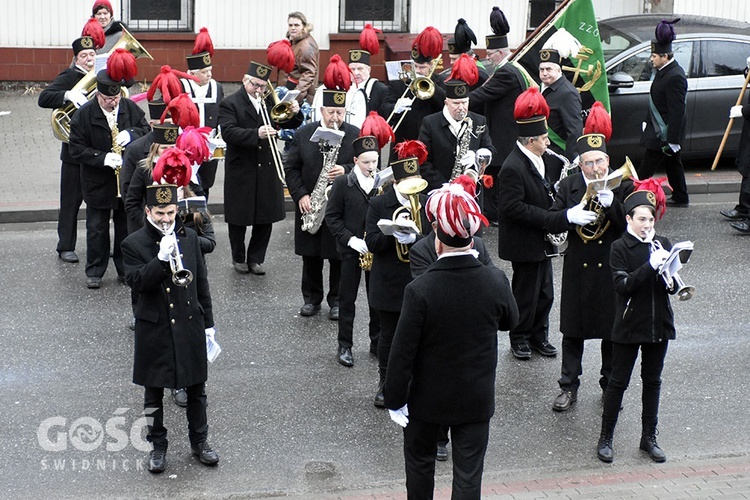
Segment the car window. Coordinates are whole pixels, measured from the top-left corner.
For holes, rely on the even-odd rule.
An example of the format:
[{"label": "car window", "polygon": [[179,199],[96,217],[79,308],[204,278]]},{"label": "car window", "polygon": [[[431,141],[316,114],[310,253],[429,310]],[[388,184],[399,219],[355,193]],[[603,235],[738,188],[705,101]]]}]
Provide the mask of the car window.
[{"label": "car window", "polygon": [[[631,76],[635,82],[651,81],[653,69],[650,63],[650,45],[645,47],[640,51],[627,58],[612,68],[608,68],[607,74],[612,75],[618,72],[623,72]],[[673,47],[674,55],[675,59],[688,74],[691,65],[692,51],[692,42],[687,41],[685,42],[674,42]]]},{"label": "car window", "polygon": [[705,50],[705,68],[706,76],[716,76],[739,75],[743,74],[745,68],[747,55],[750,55],[750,46],[747,44],[733,41],[711,40],[703,41]]}]

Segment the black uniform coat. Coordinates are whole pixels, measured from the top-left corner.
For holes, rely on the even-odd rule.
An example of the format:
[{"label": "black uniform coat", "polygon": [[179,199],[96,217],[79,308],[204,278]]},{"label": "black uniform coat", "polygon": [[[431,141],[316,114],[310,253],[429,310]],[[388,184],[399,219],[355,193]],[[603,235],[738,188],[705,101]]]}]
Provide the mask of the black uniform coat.
[{"label": "black uniform coat", "polygon": [[364,240],[365,223],[370,197],[377,192],[374,188],[370,193],[366,193],[360,186],[354,169],[347,174],[337,177],[334,181],[330,191],[326,211],[326,224],[336,240],[337,249],[340,254],[359,254],[348,246],[349,239],[354,236]]},{"label": "black uniform coat", "polygon": [[500,167],[507,156],[513,150],[518,134],[518,127],[514,117],[515,100],[526,88],[525,80],[518,69],[512,63],[505,63],[497,69],[482,86],[472,91],[469,95],[470,106],[474,110],[476,106],[483,110],[492,143],[496,150],[490,165]]},{"label": "black uniform coat", "polygon": [[[117,188],[115,171],[110,167],[104,165],[105,155],[111,151],[113,141],[110,127],[97,99],[92,99],[73,115],[69,143],[71,156],[76,162],[81,164],[81,181],[84,200],[89,207],[101,209],[117,209]],[[132,141],[148,133],[150,128],[143,111],[129,99],[124,98],[120,100],[117,121],[119,132],[128,130]]]},{"label": "black uniform coat", "polygon": [[[427,159],[420,167],[421,176],[428,181],[428,190],[437,189],[450,180],[452,172],[456,159],[459,140],[452,132],[448,121],[441,110],[425,118],[420,129],[419,140],[423,142],[427,148],[428,154]],[[488,148],[494,156],[496,151],[491,142],[484,117],[470,111],[468,115],[472,121],[471,138],[469,144],[469,150],[476,152],[478,148]]]},{"label": "black uniform coat", "polygon": [[[381,108],[385,100],[388,93],[388,86],[376,79],[371,77],[361,88],[359,91],[365,95],[365,99],[367,106],[367,115],[372,111],[378,112]],[[369,96],[367,91],[369,86]]]},{"label": "black uniform coat", "polygon": [[[434,94],[430,99],[422,100],[414,98],[411,108],[406,115],[396,131],[395,130],[396,143],[409,139],[417,139],[423,119],[427,116],[442,110],[446,95],[445,91],[441,85],[436,84]],[[390,81],[388,85],[388,92],[380,111],[381,116],[387,118],[393,110],[397,101],[404,93],[407,87],[405,83],[399,79],[395,81]],[[389,123],[394,128],[403,114],[395,114]],[[415,96],[410,91],[406,93],[405,97],[412,98]],[[432,79],[433,83],[437,82],[437,77],[435,74]]]},{"label": "black uniform coat", "polygon": [[410,417],[429,422],[448,425],[487,421],[494,415],[495,401],[495,381],[498,352],[497,331],[514,328],[520,316],[506,275],[498,268],[485,266],[471,255],[442,257],[422,275],[406,286],[403,307],[390,352],[384,392],[386,407],[396,410],[408,403]]},{"label": "black uniform coat", "polygon": [[[286,158],[285,167],[287,187],[295,205],[295,254],[308,257],[317,257],[327,259],[340,259],[334,238],[325,221],[315,235],[301,230],[301,213],[299,209],[299,201],[304,195],[312,193],[323,167],[323,156],[317,143],[311,142],[310,138],[320,125],[319,121],[305,125],[297,130]],[[359,136],[359,129],[344,122],[341,128],[345,133],[340,146],[336,163],[342,166],[349,172],[353,163],[354,152],[351,144]]]},{"label": "black uniform coat", "polygon": [[[425,272],[430,265],[437,261],[437,254],[435,248],[435,243],[436,233],[432,231],[424,237],[414,243],[409,250],[410,269],[412,277],[415,278]],[[482,238],[478,236],[473,237],[474,244],[473,249],[478,252],[478,259],[483,265],[495,267]]]},{"label": "black uniform coat", "polygon": [[[133,176],[137,168],[139,163],[147,157],[154,139],[153,129],[143,136],[131,142],[123,153],[123,165],[120,174],[121,192],[123,200],[125,200],[125,209],[128,211],[127,200],[127,194]],[[128,223],[129,233],[131,228],[138,228],[142,227],[144,214],[143,209],[143,203],[141,203],[139,212],[132,214],[128,212]]]},{"label": "black uniform coat", "polygon": [[[268,224],[282,220],[285,216],[283,187],[277,174],[268,139],[259,138],[258,129],[264,124],[243,86],[238,91],[220,102],[218,117],[223,139],[227,144],[225,163],[224,198],[225,222],[241,226],[250,226],[256,224]],[[267,103],[269,111],[273,105],[269,99]]]},{"label": "black uniform coat", "polygon": [[750,93],[748,93],[748,97],[745,104],[742,109],[743,122],[737,156],[735,161],[738,172],[744,177],[750,177]]},{"label": "black uniform coat", "polygon": [[554,151],[564,155],[572,162],[577,155],[576,142],[583,132],[582,103],[580,94],[574,85],[563,75],[549,87],[544,89],[543,94],[550,108],[550,113],[548,121],[548,128],[554,131],[566,144],[564,151],[552,141],[550,146]]},{"label": "black uniform coat", "polygon": [[614,294],[609,263],[611,243],[620,238],[626,227],[625,214],[622,202],[633,190],[632,182],[626,180],[614,191],[614,199],[612,205],[604,210],[605,219],[610,225],[600,238],[585,243],[576,231],[577,225],[569,224],[567,218],[567,210],[578,204],[586,191],[586,185],[582,172],[567,177],[561,181],[552,208],[548,215],[546,225],[548,230],[553,233],[567,232],[568,247],[564,254],[563,273],[560,310],[560,330],[565,336],[588,339],[593,338],[610,339],[614,317]]},{"label": "black uniform coat", "polygon": [[[641,242],[628,232],[612,244],[610,265],[611,265],[616,295],[616,312],[611,341],[619,343],[656,343],[674,339],[676,335],[672,310],[666,285],[662,277],[649,264],[650,244]],[[664,249],[671,250],[671,244],[666,238],[655,235],[654,239],[660,241]]]},{"label": "black uniform coat", "polygon": [[498,206],[499,218],[498,222],[499,258],[514,262],[540,262],[546,259],[546,253],[552,253],[552,245],[544,239],[547,232],[545,225],[548,210],[552,205],[553,188],[547,179],[541,177],[529,158],[517,146],[506,159],[497,177],[499,202]]},{"label": "black uniform coat", "polygon": [[682,144],[685,136],[686,107],[687,80],[683,68],[674,60],[657,72],[651,84],[650,95],[664,122],[667,126],[667,141],[663,141],[658,138],[651,115],[650,106],[645,120],[646,127],[642,135],[640,144],[648,149],[660,151],[667,143],[676,144]]},{"label": "black uniform coat", "polygon": [[[370,275],[369,305],[374,309],[393,312],[401,311],[404,289],[411,280],[410,264],[399,261],[396,250],[396,237],[384,235],[376,223],[381,219],[392,220],[394,212],[402,206],[393,188],[389,188],[381,195],[371,199],[367,214],[365,227],[366,235],[365,240],[369,250],[373,255],[373,260]],[[422,233],[431,231],[431,226],[422,208],[420,212]],[[427,198],[424,194],[420,194],[421,207],[425,206]],[[417,235],[417,241],[425,236]]]},{"label": "black uniform coat", "polygon": [[[40,93],[38,100],[38,105],[43,108],[56,109],[64,106],[69,103],[64,96],[67,91],[72,89],[86,74],[83,70],[74,65],[62,71],[49,86]],[[62,141],[61,146],[60,160],[66,163],[78,164],[70,155],[68,143]]]},{"label": "black uniform coat", "polygon": [[193,273],[193,280],[187,287],[177,286],[172,281],[169,263],[159,260],[157,256],[162,233],[149,223],[125,239],[122,244],[126,283],[139,295],[134,307],[135,333],[133,383],[144,386],[172,388],[186,387],[205,382],[207,378],[207,360],[205,328],[214,327],[211,299],[205,264],[201,254],[196,233],[190,229],[181,227],[178,222],[177,234],[184,267]]},{"label": "black uniform coat", "polygon": [[[207,83],[208,87],[206,98],[209,99],[215,97],[215,102],[207,102],[203,104],[203,112],[204,126],[210,127],[215,130],[219,121],[220,104],[224,98],[223,86],[220,83],[212,79]],[[198,82],[182,78],[181,81],[184,91],[190,94],[191,98],[195,100],[196,96],[193,85],[197,86]],[[213,95],[213,86],[216,85],[216,96]],[[201,107],[196,103],[196,107],[201,111]],[[240,91],[244,91],[244,87],[240,86]]]}]

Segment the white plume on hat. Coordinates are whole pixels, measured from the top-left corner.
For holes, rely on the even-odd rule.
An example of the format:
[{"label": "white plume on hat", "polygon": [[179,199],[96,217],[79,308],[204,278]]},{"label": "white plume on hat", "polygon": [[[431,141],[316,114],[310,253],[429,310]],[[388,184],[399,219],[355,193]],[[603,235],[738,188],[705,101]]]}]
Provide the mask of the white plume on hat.
[{"label": "white plume on hat", "polygon": [[569,32],[564,28],[559,28],[545,43],[542,49],[553,49],[557,51],[561,58],[569,58],[577,55],[582,46],[580,42]]}]

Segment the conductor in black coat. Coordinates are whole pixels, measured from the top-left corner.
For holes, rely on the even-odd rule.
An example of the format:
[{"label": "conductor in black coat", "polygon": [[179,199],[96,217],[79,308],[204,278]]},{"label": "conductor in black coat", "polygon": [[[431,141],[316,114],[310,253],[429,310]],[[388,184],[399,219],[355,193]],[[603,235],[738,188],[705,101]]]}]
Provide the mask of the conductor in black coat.
[{"label": "conductor in black coat", "polygon": [[[205,264],[195,232],[182,226],[177,215],[177,188],[173,185],[149,186],[145,212],[148,220],[144,227],[127,237],[122,243],[126,282],[138,295],[138,301],[134,309],[135,331],[133,382],[145,388],[144,407],[152,421],[148,428],[147,439],[154,445],[150,457],[149,470],[154,473],[163,472],[166,466],[167,431],[163,423],[163,388],[186,388],[188,429],[191,448],[204,464],[211,465],[218,463],[218,455],[210,447],[207,441],[208,430],[205,387],[207,376],[206,336],[213,333],[214,324],[211,299]],[[180,253],[183,267],[192,273],[192,280],[186,285],[174,284],[170,258],[175,251]]]},{"label": "conductor in black coat", "polygon": [[466,194],[464,201],[476,207],[472,214],[452,221],[445,213],[438,213],[436,249],[439,258],[427,271],[406,286],[401,314],[391,350],[385,386],[385,402],[392,419],[404,427],[404,449],[407,493],[410,498],[431,498],[433,494],[437,435],[441,426],[450,426],[453,440],[453,498],[480,499],[484,457],[488,443],[489,423],[495,409],[495,380],[497,360],[497,331],[513,328],[518,320],[518,311],[505,274],[499,268],[483,266],[471,252],[472,236],[480,225],[479,206]]},{"label": "conductor in black coat", "polygon": [[446,93],[445,103],[442,110],[425,118],[420,129],[419,138],[428,149],[428,158],[420,167],[421,176],[428,181],[428,190],[436,189],[464,173],[467,168],[476,170],[475,162],[471,161],[469,165],[464,165],[459,153],[463,156],[471,152],[475,153],[481,148],[487,149],[493,156],[496,151],[492,144],[484,116],[468,111],[469,103],[469,86],[461,80],[450,80],[445,83]]},{"label": "conductor in black coat", "polygon": [[[315,235],[302,230],[302,213],[312,213],[311,196],[320,180],[324,186],[351,169],[353,154],[352,142],[359,136],[359,129],[344,122],[346,93],[338,90],[325,90],[321,111],[322,117],[321,121],[308,124],[297,130],[286,159],[285,168],[287,187],[295,205],[295,254],[303,257],[302,282],[301,286],[304,304],[300,311],[301,316],[311,316],[319,312],[324,295],[323,282],[323,268],[324,260],[329,260],[329,291],[326,298],[329,306],[329,319],[338,320],[339,312],[339,289],[341,258],[336,248],[336,242],[324,220]],[[324,166],[323,157],[319,144],[309,141],[319,127],[326,129],[337,128],[345,134],[338,147],[335,164],[328,165],[328,173],[321,177]],[[325,207],[323,207],[317,217],[325,218]]]},{"label": "conductor in black coat", "polygon": [[[499,257],[512,263],[513,272],[512,283],[513,293],[518,305],[520,320],[510,332],[511,351],[517,359],[530,359],[532,347],[545,356],[555,356],[557,351],[548,341],[548,317],[552,306],[554,293],[550,257],[553,251],[552,246],[546,239],[545,219],[554,199],[554,189],[547,175],[547,165],[542,155],[549,143],[544,115],[519,120],[519,137],[516,147],[505,160],[497,179],[499,187],[499,220],[498,227]],[[526,91],[519,99],[529,95],[535,95],[539,98],[537,90],[532,88]]]},{"label": "conductor in black coat", "polygon": [[[62,261],[75,263],[79,261],[75,251],[77,236],[77,217],[83,198],[80,177],[80,164],[70,156],[68,142],[62,142],[60,155],[61,165],[60,192],[60,205],[57,230],[58,234],[58,242],[56,250]],[[60,108],[71,102],[77,109],[87,102],[86,96],[79,90],[72,90],[77,83],[93,68],[95,55],[94,43],[91,37],[81,37],[72,42],[74,57],[70,67],[63,70],[47,88],[39,94],[38,105],[43,108],[53,109]]]},{"label": "conductor in black coat", "polygon": [[[79,109],[72,119],[69,145],[71,157],[81,164],[81,180],[83,196],[86,206],[87,250],[86,266],[87,286],[91,288],[99,288],[108,264],[110,250],[109,221],[111,212],[114,225],[114,248],[113,259],[119,277],[124,275],[120,245],[127,234],[127,220],[122,197],[117,198],[118,190],[116,171],[122,164],[122,155],[112,151],[114,145],[124,148],[133,140],[149,132],[150,128],[142,110],[129,99],[120,97],[121,82],[113,82],[103,69],[97,76],[97,97]],[[120,132],[114,138],[112,133],[115,128]]]}]

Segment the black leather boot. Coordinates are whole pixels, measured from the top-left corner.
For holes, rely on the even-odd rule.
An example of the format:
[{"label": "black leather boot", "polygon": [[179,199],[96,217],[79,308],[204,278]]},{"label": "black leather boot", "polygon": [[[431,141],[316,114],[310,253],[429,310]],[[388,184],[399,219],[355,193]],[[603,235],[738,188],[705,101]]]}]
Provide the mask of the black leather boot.
[{"label": "black leather boot", "polygon": [[658,445],[656,439],[658,432],[655,424],[653,425],[644,425],[640,445],[640,449],[648,453],[653,462],[662,463],[666,461],[666,456],[662,449]]},{"label": "black leather boot", "polygon": [[602,427],[600,436],[597,447],[597,455],[598,459],[606,463],[611,463],[613,460],[613,435],[616,422],[602,422]]},{"label": "black leather boot", "polygon": [[381,408],[385,408],[384,397],[385,372],[385,368],[380,367],[379,370],[379,382],[377,391],[373,403],[375,407]]}]

